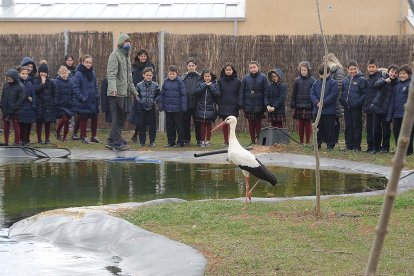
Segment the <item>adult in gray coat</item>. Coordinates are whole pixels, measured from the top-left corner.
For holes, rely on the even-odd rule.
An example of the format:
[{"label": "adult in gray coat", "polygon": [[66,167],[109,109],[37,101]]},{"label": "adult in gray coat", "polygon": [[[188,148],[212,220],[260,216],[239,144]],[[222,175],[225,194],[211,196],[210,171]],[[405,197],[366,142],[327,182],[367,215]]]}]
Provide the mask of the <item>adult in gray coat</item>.
[{"label": "adult in gray coat", "polygon": [[335,143],[338,143],[339,136],[340,130],[340,119],[343,115],[344,114],[344,110],[341,104],[340,105],[339,98],[341,97],[342,91],[342,82],[345,76],[344,70],[342,65],[333,53],[329,53],[327,56],[328,65],[330,68],[330,75],[332,79],[336,81],[338,85],[338,96],[336,102],[336,108],[335,129]]},{"label": "adult in gray coat", "polygon": [[108,85],[107,94],[112,115],[112,124],[110,134],[108,140],[109,144],[118,150],[126,150],[129,148],[122,143],[122,137],[121,130],[126,119],[129,108],[128,103],[128,96],[132,95],[136,98],[138,98],[138,94],[134,86],[132,78],[132,71],[129,57],[131,45],[130,37],[125,33],[121,33],[118,39],[117,48],[111,54],[108,59],[107,72]]}]

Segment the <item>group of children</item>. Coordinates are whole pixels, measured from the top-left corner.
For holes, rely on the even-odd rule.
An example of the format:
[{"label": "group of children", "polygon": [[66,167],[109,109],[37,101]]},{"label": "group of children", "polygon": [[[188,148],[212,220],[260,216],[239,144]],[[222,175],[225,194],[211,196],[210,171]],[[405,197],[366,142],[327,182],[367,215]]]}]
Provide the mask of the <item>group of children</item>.
[{"label": "group of children", "polygon": [[[156,107],[166,115],[167,147],[182,147],[191,143],[191,121],[193,121],[195,133],[195,142],[201,147],[211,146],[210,139],[212,125],[218,117],[222,120],[231,115],[238,117],[240,110],[247,120],[251,142],[254,143],[262,127],[262,119],[266,118],[273,127],[283,128],[286,120],[286,101],[288,90],[282,69],[278,68],[269,71],[267,76],[261,72],[259,63],[253,60],[249,64],[249,73],[240,80],[232,63],[227,63],[222,67],[219,78],[209,69],[204,69],[201,73],[197,72],[197,64],[194,59],[187,60],[187,72],[180,77],[176,65],[169,66],[167,76],[161,87],[156,83],[155,67],[150,61],[147,51],[139,50],[132,67],[133,78],[139,97],[131,104],[129,122],[136,125],[135,132],[131,140],[146,146],[146,132],[149,127],[149,146],[154,148],[156,136]],[[290,107],[294,109],[293,118],[297,120],[300,143],[310,143],[311,125],[321,105],[320,100],[323,76],[327,78],[317,140],[319,148],[325,142],[328,149],[333,149],[338,141],[340,118],[343,113],[345,124],[345,142],[347,150],[361,151],[363,120],[362,114],[366,112],[367,153],[388,152],[390,148],[391,124],[395,139],[397,141],[404,111],[404,105],[407,100],[408,90],[412,72],[408,65],[397,66],[393,65],[381,70],[372,58],[367,64],[368,77],[364,77],[356,61],[351,61],[347,64],[345,77],[344,68],[332,53],[326,56],[328,66],[326,70],[322,64],[318,69],[320,78],[317,80],[312,76],[310,63],[306,61],[298,63],[298,76],[295,80],[292,89]],[[100,102],[95,73],[92,66],[92,57],[87,55],[81,58],[79,66],[73,67],[73,56],[65,56],[65,64],[60,67],[56,79],[51,79],[46,62],[41,62],[37,71],[35,63],[29,58],[24,58],[17,70],[11,69],[6,72],[6,81],[1,98],[4,126],[5,144],[9,145],[9,135],[11,124],[15,131],[15,145],[28,145],[32,123],[36,123],[37,142],[42,143],[42,126],[45,126],[45,144],[50,144],[50,126],[57,121],[55,136],[58,140],[66,141],[68,135],[70,118],[76,116],[72,138],[76,140],[78,128],[80,129],[80,138],[83,143],[100,142],[96,134]],[[224,144],[229,144],[229,128],[223,128]],[[89,118],[91,122],[91,139],[87,139],[86,126]],[[407,154],[413,154],[413,136],[412,134]],[[105,100],[106,91],[104,79],[101,98]],[[109,109],[102,103],[102,110],[109,113]]]},{"label": "group of children", "polygon": [[[269,72],[268,77],[260,72],[258,62],[254,61],[250,62],[249,67],[250,73],[240,80],[237,75],[237,71],[231,63],[227,63],[222,67],[219,80],[211,69],[206,68],[201,73],[197,72],[197,65],[194,59],[188,59],[187,64],[187,72],[179,78],[177,66],[173,65],[169,66],[167,76],[159,90],[151,75],[145,73],[153,69],[149,67],[143,70],[144,80],[137,84],[139,98],[132,106],[129,122],[136,124],[139,128],[139,141],[141,146],[145,146],[145,131],[148,125],[150,130],[150,146],[152,146],[155,138],[155,106],[158,102],[159,111],[165,112],[167,135],[167,147],[183,147],[191,142],[191,121],[193,121],[195,132],[195,141],[199,147],[210,147],[210,142],[212,125],[218,117],[224,119],[231,115],[238,117],[240,108],[244,110],[244,116],[248,119],[250,136],[253,143],[261,129],[261,122],[264,117],[264,112],[267,107],[269,121],[274,127],[283,127],[285,119],[285,109],[284,104],[287,94],[287,85],[283,82],[283,72],[278,68]],[[145,101],[151,103],[146,110],[150,115],[144,115],[141,108],[135,108]],[[229,128],[224,128],[224,144],[229,145]],[[151,93],[141,93],[146,89],[143,85],[150,87]]]},{"label": "group of children", "polygon": [[[311,66],[308,61],[300,62],[298,68],[299,77],[295,79],[292,90],[290,106],[294,110],[293,118],[297,120],[300,143],[310,143],[311,125],[315,118],[321,105],[320,101],[323,78],[327,78],[321,116],[318,127],[317,141],[319,149],[325,142],[328,149],[333,149],[338,142],[340,126],[340,117],[344,115],[345,129],[345,150],[361,151],[363,120],[363,113],[366,113],[367,153],[389,152],[390,148],[391,124],[396,143],[399,135],[412,72],[409,65],[390,65],[387,69],[379,68],[376,60],[370,59],[367,64],[367,78],[363,75],[356,61],[351,61],[347,64],[346,72],[333,53],[326,55],[327,69],[323,64],[318,68],[320,78],[316,80],[311,73]],[[169,67],[168,77],[161,90],[160,99],[160,111],[166,111],[168,145],[181,147],[190,142],[190,122],[193,117],[197,144],[202,147],[209,146],[211,127],[217,117],[223,120],[230,115],[238,117],[240,109],[248,122],[250,141],[254,144],[262,126],[262,121],[266,116],[272,127],[283,128],[287,117],[285,108],[288,88],[283,78],[283,72],[279,67],[269,71],[267,76],[260,72],[260,66],[255,60],[249,63],[249,73],[239,81],[236,70],[230,63],[223,65],[219,80],[210,69],[205,69],[201,74],[197,74],[195,61],[190,59],[187,63],[188,72],[180,79],[177,74],[175,65]],[[413,153],[413,133],[410,139],[407,155]],[[224,143],[228,145],[228,129],[224,129]],[[177,143],[175,134],[179,134]]]},{"label": "group of children", "polygon": [[[1,103],[4,126],[4,145],[9,145],[9,139],[10,129],[12,124],[15,132],[14,146],[30,144],[31,125],[36,123],[37,143],[50,144],[51,124],[56,123],[55,136],[57,140],[66,141],[69,130],[69,120],[76,115],[73,139],[77,137],[76,132],[80,129],[82,143],[100,142],[96,135],[98,118],[99,102],[99,95],[96,82],[96,76],[92,66],[92,56],[86,55],[80,59],[80,64],[75,69],[73,57],[68,55],[65,59],[65,64],[60,66],[56,79],[51,78],[46,60],[41,61],[38,67],[32,59],[28,57],[23,58],[17,69],[11,69],[6,72],[6,81],[2,88]],[[86,125],[89,118],[91,119],[91,128],[92,136],[90,140],[86,137]],[[42,134],[43,124],[45,129],[43,141]]]},{"label": "group of children", "polygon": [[[374,153],[388,153],[390,148],[391,124],[396,144],[398,139],[404,112],[404,106],[407,101],[409,88],[412,72],[411,68],[407,63],[401,66],[391,65],[386,69],[379,68],[375,60],[371,58],[367,63],[367,78],[363,75],[355,61],[350,61],[346,68],[348,74],[341,80],[335,80],[330,72],[331,68],[339,64],[335,57],[336,62],[327,67],[325,92],[321,118],[318,127],[318,145],[320,149],[322,142],[326,143],[328,149],[333,149],[337,141],[335,130],[337,113],[337,98],[342,106],[345,124],[345,150],[361,151],[363,120],[363,113],[366,113],[366,121],[367,147],[366,152]],[[319,102],[324,70],[322,64],[319,68],[320,80],[314,81],[310,88],[310,96],[313,107],[313,116],[315,116],[320,106]],[[407,155],[413,154],[413,133],[412,133],[407,151]],[[307,68],[304,64],[300,64],[300,70]],[[301,80],[297,79],[294,84]],[[305,94],[309,93],[302,90]]]}]

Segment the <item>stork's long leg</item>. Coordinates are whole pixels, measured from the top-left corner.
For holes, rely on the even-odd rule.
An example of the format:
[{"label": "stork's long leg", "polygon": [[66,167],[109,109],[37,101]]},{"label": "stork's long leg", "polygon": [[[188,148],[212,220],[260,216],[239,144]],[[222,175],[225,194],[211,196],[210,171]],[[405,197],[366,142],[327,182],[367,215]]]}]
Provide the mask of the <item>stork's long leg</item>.
[{"label": "stork's long leg", "polygon": [[261,179],[258,179],[254,186],[248,191],[248,196],[251,202],[252,193],[254,189],[258,184],[260,180]]},{"label": "stork's long leg", "polygon": [[245,182],[246,190],[245,201],[246,203],[251,202],[251,196],[249,196],[249,176],[245,176]]}]

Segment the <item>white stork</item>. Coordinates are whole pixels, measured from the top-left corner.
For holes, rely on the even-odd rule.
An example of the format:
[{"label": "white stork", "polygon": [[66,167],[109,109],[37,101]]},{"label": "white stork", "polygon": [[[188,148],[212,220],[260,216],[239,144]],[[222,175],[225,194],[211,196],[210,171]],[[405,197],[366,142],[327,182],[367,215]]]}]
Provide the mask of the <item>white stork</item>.
[{"label": "white stork", "polygon": [[[240,145],[236,137],[235,131],[237,123],[237,119],[233,116],[229,116],[221,123],[215,127],[212,131],[213,132],[221,128],[226,124],[230,125],[229,143],[228,152],[228,156],[229,160],[238,165],[241,169],[245,178],[246,192],[246,202],[251,202],[252,191],[256,186],[261,179],[265,180],[274,186],[277,182],[276,178],[253,154]],[[250,190],[249,183],[249,172],[255,176],[259,179],[254,186]]]}]

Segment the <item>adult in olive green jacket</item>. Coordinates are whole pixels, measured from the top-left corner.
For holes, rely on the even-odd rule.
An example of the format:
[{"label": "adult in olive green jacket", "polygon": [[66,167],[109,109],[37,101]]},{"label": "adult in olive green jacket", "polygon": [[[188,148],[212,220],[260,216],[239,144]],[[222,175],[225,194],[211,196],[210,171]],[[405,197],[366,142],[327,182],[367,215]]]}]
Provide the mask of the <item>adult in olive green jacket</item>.
[{"label": "adult in olive green jacket", "polygon": [[109,143],[115,148],[121,150],[126,150],[127,148],[122,141],[126,141],[122,137],[121,130],[125,122],[126,116],[129,109],[129,102],[128,97],[131,96],[137,97],[138,95],[133,83],[131,65],[129,57],[131,46],[131,42],[129,37],[126,33],[121,33],[118,40],[117,48],[111,54],[108,59],[107,72],[108,85],[107,94],[112,115],[112,125],[108,140]]}]

